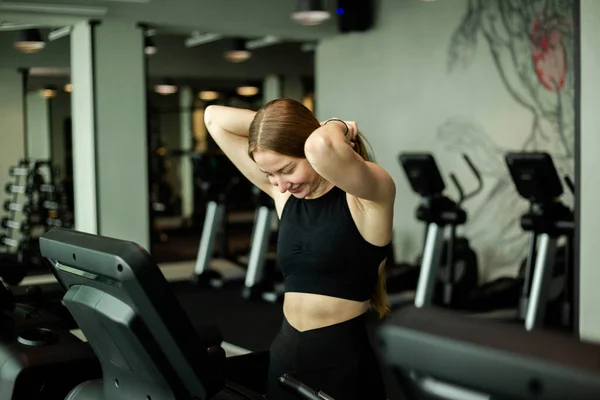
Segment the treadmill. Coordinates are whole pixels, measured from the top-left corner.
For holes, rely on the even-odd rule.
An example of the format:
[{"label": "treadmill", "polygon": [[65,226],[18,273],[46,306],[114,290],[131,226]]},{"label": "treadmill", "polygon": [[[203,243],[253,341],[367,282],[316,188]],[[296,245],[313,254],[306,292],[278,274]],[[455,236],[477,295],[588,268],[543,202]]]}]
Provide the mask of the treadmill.
[{"label": "treadmill", "polygon": [[225,380],[226,362],[224,350],[220,346],[221,338],[214,328],[196,331],[171,291],[165,278],[145,250],[135,243],[58,228],[54,228],[40,238],[41,254],[48,262],[59,283],[66,291],[63,301],[100,362],[102,373],[102,379],[87,380],[76,386],[66,398],[70,400],[114,400],[145,399],[150,400],[265,399],[262,395],[248,388]]},{"label": "treadmill", "polygon": [[570,336],[551,331],[525,331],[521,326],[473,317],[452,310],[429,307],[418,308],[410,306],[395,312],[377,331],[380,354],[384,363],[392,373],[399,389],[407,400],[499,400],[563,400],[567,399],[596,400],[600,393],[600,345],[580,341]]}]

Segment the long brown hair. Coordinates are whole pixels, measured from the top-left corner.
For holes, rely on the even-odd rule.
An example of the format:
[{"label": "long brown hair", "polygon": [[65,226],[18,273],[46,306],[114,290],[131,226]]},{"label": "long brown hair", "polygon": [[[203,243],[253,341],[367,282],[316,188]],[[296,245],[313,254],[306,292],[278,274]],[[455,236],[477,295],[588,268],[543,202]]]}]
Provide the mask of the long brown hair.
[{"label": "long brown hair", "polygon": [[[256,114],[249,128],[248,145],[248,156],[254,160],[253,154],[257,149],[270,150],[280,154],[297,158],[305,158],[304,147],[306,141],[313,131],[320,127],[320,123],[311,111],[301,103],[291,99],[276,99],[265,104]],[[382,319],[390,311],[387,293],[385,268],[381,267],[379,271],[375,291],[370,301],[371,305]],[[355,141],[354,150],[366,161],[370,160],[369,153],[363,136],[359,133]]]}]

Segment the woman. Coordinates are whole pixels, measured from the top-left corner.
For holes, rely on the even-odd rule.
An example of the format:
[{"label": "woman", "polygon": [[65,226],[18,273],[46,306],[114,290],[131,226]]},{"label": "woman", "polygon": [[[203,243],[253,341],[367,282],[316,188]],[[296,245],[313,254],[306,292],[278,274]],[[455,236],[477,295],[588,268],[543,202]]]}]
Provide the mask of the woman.
[{"label": "woman", "polygon": [[332,118],[321,124],[307,108],[295,100],[281,99],[269,102],[257,112],[220,106],[208,106],[205,115],[206,126],[219,147],[249,180],[273,198],[280,221],[277,259],[285,279],[284,318],[282,327],[270,350],[268,397],[275,400],[296,399],[279,385],[278,378],[286,372],[291,372],[307,385],[338,400],[364,399],[375,400],[385,399],[383,383],[377,361],[370,345],[365,322],[365,314],[371,305],[382,318],[388,311],[384,271],[387,248],[391,241],[395,185],[390,175],[381,167],[368,161],[368,155],[355,123]]}]

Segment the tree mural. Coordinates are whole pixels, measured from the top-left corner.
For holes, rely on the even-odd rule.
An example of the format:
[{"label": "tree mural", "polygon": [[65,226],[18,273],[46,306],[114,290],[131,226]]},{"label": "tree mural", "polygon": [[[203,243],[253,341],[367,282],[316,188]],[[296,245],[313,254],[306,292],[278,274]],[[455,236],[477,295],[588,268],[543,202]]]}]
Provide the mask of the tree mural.
[{"label": "tree mural", "polygon": [[450,74],[458,68],[468,69],[477,51],[489,51],[500,79],[513,100],[531,113],[531,125],[522,127],[523,141],[519,147],[506,148],[488,135],[483,121],[475,122],[472,118],[454,117],[444,122],[438,129],[438,137],[446,149],[459,153],[466,153],[477,163],[488,186],[492,188],[479,206],[470,211],[468,232],[475,248],[486,247],[491,250],[487,262],[490,268],[518,265],[526,254],[527,238],[519,228],[519,218],[524,211],[523,204],[515,190],[505,165],[504,156],[507,151],[545,151],[551,154],[560,173],[573,177],[574,159],[574,81],[573,60],[574,38],[573,17],[573,0],[469,0],[463,19],[451,38],[448,54],[448,70]]}]

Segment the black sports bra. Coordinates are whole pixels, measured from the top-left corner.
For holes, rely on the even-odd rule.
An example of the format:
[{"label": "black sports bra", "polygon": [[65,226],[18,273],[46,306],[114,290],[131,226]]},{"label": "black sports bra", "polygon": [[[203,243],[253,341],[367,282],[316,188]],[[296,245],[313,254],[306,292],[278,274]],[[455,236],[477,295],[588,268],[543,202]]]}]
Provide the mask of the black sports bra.
[{"label": "black sports bra", "polygon": [[359,232],[351,215],[345,192],[335,187],[321,197],[314,199],[297,199],[293,195],[289,197],[282,212],[279,227],[277,261],[284,275],[286,292],[299,292],[319,294],[358,301],[366,301],[371,298],[377,284],[378,268],[387,255],[389,244],[385,246],[376,246],[366,241]]}]

